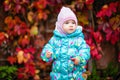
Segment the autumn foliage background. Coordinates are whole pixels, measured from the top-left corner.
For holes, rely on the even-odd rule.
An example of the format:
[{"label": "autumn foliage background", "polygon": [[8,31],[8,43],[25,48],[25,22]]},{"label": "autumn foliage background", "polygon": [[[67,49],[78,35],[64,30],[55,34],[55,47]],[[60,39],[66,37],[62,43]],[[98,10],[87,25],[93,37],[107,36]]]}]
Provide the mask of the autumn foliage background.
[{"label": "autumn foliage background", "polygon": [[[104,51],[102,49],[101,45],[107,43],[115,47],[115,51],[117,52],[113,53],[117,55],[117,61],[119,64],[120,60],[120,4],[119,6],[120,2],[119,0],[108,0],[110,1],[104,0],[0,0],[1,13],[0,14],[2,18],[1,20],[0,31],[0,54],[1,62],[3,59],[4,63],[1,63],[1,66],[15,67],[16,68],[14,76],[15,75],[16,75],[15,79],[19,80],[28,80],[31,78],[35,80],[40,80],[40,78],[42,79],[40,75],[44,75],[43,71],[42,70],[46,71],[47,69],[49,73],[51,63],[44,63],[40,58],[40,53],[44,45],[49,39],[50,35],[53,33],[48,31],[49,27],[52,27],[48,25],[50,25],[54,26],[54,24],[50,24],[49,22],[54,19],[56,19],[56,17],[61,7],[64,6],[70,7],[75,13],[77,15],[79,22],[79,24],[83,26],[83,31],[85,35],[85,39],[86,41],[89,45],[91,49],[91,58],[96,61],[96,60],[100,60],[104,55]],[[8,78],[12,80],[14,79],[10,78]],[[51,29],[53,30],[53,26]]]}]

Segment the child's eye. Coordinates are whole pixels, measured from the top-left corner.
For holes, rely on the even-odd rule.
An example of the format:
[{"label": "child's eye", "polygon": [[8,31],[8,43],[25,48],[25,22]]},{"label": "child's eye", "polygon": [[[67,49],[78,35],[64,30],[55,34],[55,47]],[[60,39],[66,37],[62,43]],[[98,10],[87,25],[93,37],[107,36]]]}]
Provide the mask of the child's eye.
[{"label": "child's eye", "polygon": [[72,24],[75,24],[75,22],[72,22]]},{"label": "child's eye", "polygon": [[65,24],[75,24],[75,22],[74,21],[68,22],[70,21],[66,21]]}]

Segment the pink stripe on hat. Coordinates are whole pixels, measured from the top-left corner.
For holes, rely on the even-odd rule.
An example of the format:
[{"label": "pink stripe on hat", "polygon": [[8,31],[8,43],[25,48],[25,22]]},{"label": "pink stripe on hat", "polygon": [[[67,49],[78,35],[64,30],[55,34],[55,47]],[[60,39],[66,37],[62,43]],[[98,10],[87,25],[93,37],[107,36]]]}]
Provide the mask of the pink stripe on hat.
[{"label": "pink stripe on hat", "polygon": [[65,34],[67,33],[63,30],[62,26],[65,21],[70,20],[70,19],[75,21],[77,26],[77,18],[73,11],[69,8],[67,7],[62,7],[58,15],[56,23],[56,28],[54,29],[58,30],[61,34]]}]

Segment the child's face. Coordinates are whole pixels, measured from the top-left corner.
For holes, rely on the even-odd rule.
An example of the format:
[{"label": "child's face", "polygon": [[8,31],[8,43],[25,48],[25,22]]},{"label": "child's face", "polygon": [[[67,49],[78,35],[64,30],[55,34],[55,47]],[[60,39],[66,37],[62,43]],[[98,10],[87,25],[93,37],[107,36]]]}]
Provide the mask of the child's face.
[{"label": "child's face", "polygon": [[75,31],[77,27],[75,21],[73,20],[68,20],[64,22],[62,28],[63,26],[63,30],[67,33],[69,34],[74,32]]}]

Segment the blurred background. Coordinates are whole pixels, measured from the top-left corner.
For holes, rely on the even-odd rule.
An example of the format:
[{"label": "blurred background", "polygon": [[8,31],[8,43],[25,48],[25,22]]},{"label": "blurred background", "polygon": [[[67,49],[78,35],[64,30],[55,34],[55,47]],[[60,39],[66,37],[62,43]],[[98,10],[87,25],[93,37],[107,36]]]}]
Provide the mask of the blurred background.
[{"label": "blurred background", "polygon": [[0,80],[50,80],[49,74],[51,70],[51,62],[47,63],[41,60],[40,56],[42,48],[43,48],[44,44],[46,44],[53,34],[54,33],[52,33],[55,27],[55,24],[57,16],[62,6],[66,6],[71,8],[75,13],[77,16],[78,20],[78,24],[82,26],[84,35],[85,35],[85,39],[87,43],[90,47],[91,51],[90,50],[91,58],[86,66],[87,72],[86,70],[86,75],[83,77],[87,77],[87,80],[120,80],[119,75],[120,77],[120,4],[119,6],[120,2],[119,0],[0,0],[0,54]]}]

